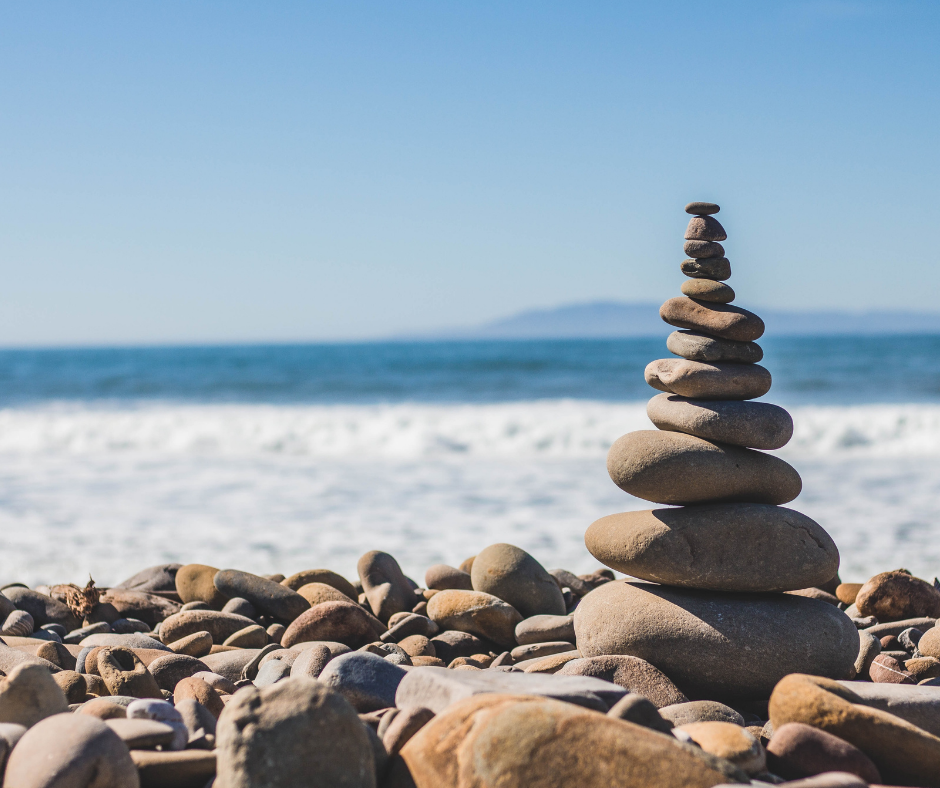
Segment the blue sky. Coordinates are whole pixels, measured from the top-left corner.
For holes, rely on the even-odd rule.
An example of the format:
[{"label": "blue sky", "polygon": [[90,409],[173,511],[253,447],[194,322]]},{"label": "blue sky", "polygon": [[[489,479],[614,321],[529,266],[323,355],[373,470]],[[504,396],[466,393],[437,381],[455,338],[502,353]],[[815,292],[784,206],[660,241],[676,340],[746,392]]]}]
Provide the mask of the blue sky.
[{"label": "blue sky", "polygon": [[523,309],[596,299],[663,300],[678,291],[685,202],[698,198],[720,202],[739,303],[745,306],[939,309],[938,218],[940,203],[940,3],[932,2],[448,2],[228,2],[43,2],[0,5],[0,345],[296,340],[360,338],[482,322]]}]

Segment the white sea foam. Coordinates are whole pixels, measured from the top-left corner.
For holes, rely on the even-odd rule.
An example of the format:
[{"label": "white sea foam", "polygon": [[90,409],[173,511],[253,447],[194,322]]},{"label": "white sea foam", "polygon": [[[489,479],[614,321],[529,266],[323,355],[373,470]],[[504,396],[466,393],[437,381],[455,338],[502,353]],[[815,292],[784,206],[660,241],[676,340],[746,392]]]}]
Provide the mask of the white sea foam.
[{"label": "white sea foam", "polygon": [[[114,582],[145,565],[170,560],[191,560],[267,572],[326,565],[352,575],[358,553],[374,548],[390,550],[413,574],[438,561],[455,562],[494,541],[511,541],[530,550],[548,565],[587,571],[597,565],[581,542],[586,525],[606,513],[649,506],[619,491],[607,478],[604,459],[611,442],[626,431],[651,428],[643,405],[579,401],[546,401],[479,405],[274,406],[266,405],[65,405],[0,410],[0,580],[81,580],[90,570],[101,583]],[[791,505],[820,521],[841,547],[845,577],[903,565],[923,575],[940,571],[940,406],[906,404],[794,408],[795,437],[781,455],[797,465],[804,480],[804,494]]]},{"label": "white sea foam", "polygon": [[[471,405],[402,404],[361,406],[155,405],[112,407],[72,405],[0,410],[0,454],[123,455],[133,453],[242,457],[280,455],[289,456],[406,459],[437,458],[450,456],[587,458],[605,455],[612,441],[627,431],[653,428],[645,414],[645,404],[564,400]],[[940,457],[940,405],[901,404],[842,407],[803,407],[792,409],[796,428],[793,440],[783,453],[794,456],[833,457]]]}]

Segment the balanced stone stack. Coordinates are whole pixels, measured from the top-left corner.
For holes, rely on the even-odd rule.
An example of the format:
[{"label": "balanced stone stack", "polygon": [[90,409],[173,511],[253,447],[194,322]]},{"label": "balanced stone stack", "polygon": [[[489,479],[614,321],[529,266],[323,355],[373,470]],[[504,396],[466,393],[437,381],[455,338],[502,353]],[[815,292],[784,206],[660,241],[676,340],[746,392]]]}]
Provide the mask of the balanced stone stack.
[{"label": "balanced stone stack", "polygon": [[763,353],[756,341],[765,330],[758,315],[731,304],[736,294],[727,283],[732,271],[721,242],[728,236],[715,217],[719,206],[696,201],[685,208],[693,216],[686,231],[683,296],[669,299],[659,310],[664,321],[678,329],[669,336],[666,347],[679,358],[655,360],[646,367],[646,381],[661,392],[648,404],[648,415],[658,430],[632,432],[616,440],[607,458],[611,479],[624,491],[653,503],[680,506],[606,516],[589,527],[585,539],[589,551],[606,565],[646,582],[609,582],[584,599],[575,614],[576,643],[583,656],[623,654],[644,658],[664,672],[690,697],[722,699],[766,699],[777,681],[794,671],[841,679],[852,677],[860,640],[852,621],[837,608],[801,590],[821,586],[836,577],[840,558],[835,544],[823,528],[807,516],[782,506],[796,498],[802,488],[800,476],[787,462],[764,451],[783,447],[793,434],[790,415],[777,405],[751,401],[769,392],[772,376],[760,363]]}]

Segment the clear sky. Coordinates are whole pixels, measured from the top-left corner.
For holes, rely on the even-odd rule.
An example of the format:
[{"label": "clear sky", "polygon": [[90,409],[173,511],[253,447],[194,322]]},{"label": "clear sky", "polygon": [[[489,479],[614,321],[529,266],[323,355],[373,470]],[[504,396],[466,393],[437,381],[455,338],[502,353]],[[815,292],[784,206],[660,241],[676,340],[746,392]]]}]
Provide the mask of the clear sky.
[{"label": "clear sky", "polygon": [[753,2],[301,2],[91,2],[4,3],[0,17],[0,345],[361,338],[481,322],[528,308],[599,299],[660,301],[677,293],[686,201],[717,200],[742,306],[940,309],[940,2],[848,0]]}]

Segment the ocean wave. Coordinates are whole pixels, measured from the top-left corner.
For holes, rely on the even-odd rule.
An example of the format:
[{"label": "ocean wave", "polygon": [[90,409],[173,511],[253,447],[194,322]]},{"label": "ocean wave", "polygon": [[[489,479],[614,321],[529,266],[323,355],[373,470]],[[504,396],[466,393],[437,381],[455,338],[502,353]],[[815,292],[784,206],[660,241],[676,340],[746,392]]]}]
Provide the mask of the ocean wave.
[{"label": "ocean wave", "polygon": [[[559,400],[492,404],[441,405],[409,404],[354,406],[194,405],[157,404],[134,406],[68,405],[0,409],[0,454],[128,454],[241,456],[266,455],[376,459],[416,459],[442,457],[517,457],[573,458],[603,456],[617,437],[628,431],[652,428],[642,403],[612,403],[577,400]],[[894,404],[841,407],[800,407],[792,410],[796,433],[782,455],[823,457],[940,456],[940,405]]]}]

